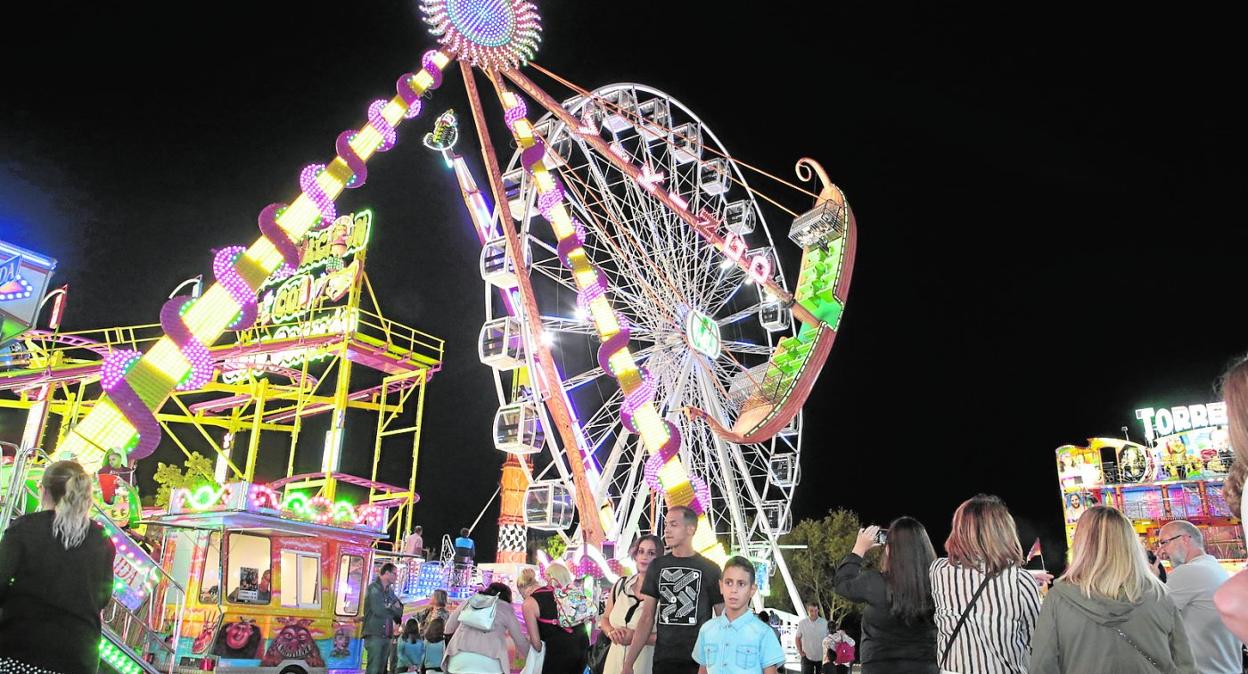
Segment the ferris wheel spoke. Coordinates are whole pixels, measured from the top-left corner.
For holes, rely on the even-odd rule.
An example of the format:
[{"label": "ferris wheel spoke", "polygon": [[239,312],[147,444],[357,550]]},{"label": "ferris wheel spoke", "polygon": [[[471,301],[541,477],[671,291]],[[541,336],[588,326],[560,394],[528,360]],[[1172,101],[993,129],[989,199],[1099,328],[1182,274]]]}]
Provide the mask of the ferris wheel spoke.
[{"label": "ferris wheel spoke", "polygon": [[737,322],[755,315],[761,308],[762,304],[756,304],[735,312],[722,318],[715,320],[721,329]]},{"label": "ferris wheel spoke", "polygon": [[[635,262],[634,271],[639,273],[644,267],[659,271],[663,276],[667,276],[670,270],[657,268],[656,259],[665,260],[665,256],[648,256],[646,249],[638,250],[641,243],[627,236],[627,232],[635,233],[641,229],[647,219],[652,217],[650,208],[639,200],[637,193],[640,189],[631,178],[626,177],[619,183],[622,187],[622,195],[603,187],[607,182],[605,175],[616,170],[609,162],[600,158],[595,154],[590,154],[591,174],[607,198],[603,202],[604,208],[610,208],[612,212],[611,219],[625,241],[616,240],[623,252],[627,252],[629,261]],[[657,276],[653,272],[637,275],[648,279]],[[631,217],[626,213],[635,213]]]},{"label": "ferris wheel spoke", "polygon": [[[565,317],[541,315],[542,328],[555,332],[593,336],[597,336],[597,331],[593,324],[587,322]],[[642,328],[633,329],[629,338],[640,341],[653,341],[654,337],[651,332]]]},{"label": "ferris wheel spoke", "polygon": [[[642,294],[650,297],[645,303],[653,303],[655,297],[662,297],[665,293],[658,292],[648,281],[652,274],[648,273],[648,261],[644,255],[635,255],[626,242],[622,246],[618,237],[614,237],[602,223],[602,219],[588,207],[596,205],[606,211],[617,205],[614,199],[597,199],[596,204],[589,204],[580,190],[589,191],[589,183],[578,177],[575,181],[565,180],[565,184],[581,183],[580,189],[573,187],[571,191],[578,196],[575,200],[596,236],[586,238],[585,246],[591,257],[596,263],[607,260],[613,260],[616,268],[612,279],[614,287],[630,287],[632,291],[631,299],[635,313],[641,313],[640,308],[646,305],[641,299]],[[630,223],[618,207],[615,212],[605,212],[606,219],[616,225],[615,230],[622,233],[628,231]],[[600,188],[603,183],[600,170],[591,166],[591,172]],[[600,263],[601,268],[610,275],[612,270]],[[614,197],[614,193],[608,192],[608,197]],[[614,245],[607,246],[608,241]]]},{"label": "ferris wheel spoke", "polygon": [[720,342],[722,350],[734,353],[770,356],[772,352],[772,348],[768,345],[739,341],[724,341]]}]

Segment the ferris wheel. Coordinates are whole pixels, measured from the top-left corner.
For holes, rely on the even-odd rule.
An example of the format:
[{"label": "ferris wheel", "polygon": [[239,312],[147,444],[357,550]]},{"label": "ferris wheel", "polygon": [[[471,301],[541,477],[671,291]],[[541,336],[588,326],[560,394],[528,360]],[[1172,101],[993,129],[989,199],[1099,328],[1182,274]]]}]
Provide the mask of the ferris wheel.
[{"label": "ferris wheel", "polygon": [[[701,408],[727,428],[744,412],[778,340],[794,332],[794,320],[778,299],[650,194],[551,112],[534,121],[535,135],[546,140],[548,165],[555,165],[571,209],[584,226],[583,245],[593,264],[607,276],[609,301],[627,323],[635,356],[651,373],[657,411],[680,430],[680,459],[709,493],[708,519],[717,537],[731,549],[765,560],[774,538],[790,530],[790,502],[797,483],[802,427],[800,414],[778,434],[760,443],[735,443],[717,436],[707,424],[681,414],[686,407]],[[595,358],[599,340],[587,313],[578,305],[576,280],[559,256],[557,239],[539,214],[538,193],[515,152],[502,178],[511,214],[518,223],[542,332],[533,335],[534,322],[517,321],[527,345],[542,344],[555,362],[560,382],[531,388],[532,396],[564,395],[575,415],[575,452],[553,446],[563,441],[556,433],[543,434],[553,457],[583,455],[606,530],[621,543],[656,527],[660,491],[647,489],[647,453],[639,437],[625,426],[620,413],[625,395]],[[643,167],[693,212],[707,212],[747,243],[754,256],[766,256],[769,277],[788,290],[767,221],[739,167],[711,131],[686,105],[660,90],[639,84],[612,84],[564,101],[563,108],[585,124],[601,128],[616,156]]]}]

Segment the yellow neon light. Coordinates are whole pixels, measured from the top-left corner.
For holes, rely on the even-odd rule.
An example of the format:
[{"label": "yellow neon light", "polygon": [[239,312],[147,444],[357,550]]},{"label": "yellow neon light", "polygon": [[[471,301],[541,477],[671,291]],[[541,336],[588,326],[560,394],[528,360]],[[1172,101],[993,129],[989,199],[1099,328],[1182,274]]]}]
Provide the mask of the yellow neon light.
[{"label": "yellow neon light", "polygon": [[[105,451],[128,443],[137,431],[105,396],[78,425],[57,450],[58,457],[73,456],[91,473],[101,466]],[[176,382],[182,380],[190,365],[167,335],[155,343],[126,377],[144,402],[154,409],[164,401]],[[203,343],[215,342],[240,309],[224,288],[214,282],[189,309],[183,318],[190,331]],[[278,225],[296,241],[319,219],[319,212],[311,200],[301,193],[277,219]],[[266,275],[272,273],[283,261],[280,254],[267,238],[260,237],[244,252]],[[336,157],[318,177],[317,182],[330,199],[336,199],[346,185],[341,176],[350,176],[350,171],[343,159]],[[382,135],[368,123],[351,140],[351,146],[366,162],[381,144]],[[397,93],[381,111],[391,125],[397,127],[403,120],[407,107]],[[433,76],[422,70],[407,81],[417,95],[422,94],[433,84]],[[433,60],[443,70],[450,62],[450,57],[438,51]]]}]

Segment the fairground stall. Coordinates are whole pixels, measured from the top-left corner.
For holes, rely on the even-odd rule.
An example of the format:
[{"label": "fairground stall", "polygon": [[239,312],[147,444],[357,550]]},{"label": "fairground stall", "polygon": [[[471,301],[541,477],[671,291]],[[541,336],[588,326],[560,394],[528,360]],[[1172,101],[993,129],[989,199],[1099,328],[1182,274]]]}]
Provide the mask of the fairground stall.
[{"label": "fairground stall", "polygon": [[1232,459],[1224,402],[1136,410],[1136,417],[1143,425],[1144,445],[1124,439],[1091,438],[1085,446],[1064,445],[1056,450],[1057,467],[1066,525],[1068,557],[1078,517],[1090,506],[1100,504],[1115,506],[1130,518],[1148,549],[1156,549],[1160,527],[1172,520],[1187,520],[1199,527],[1205,536],[1206,550],[1232,572],[1242,569],[1246,558],[1245,543],[1239,519],[1228,507],[1221,491]]}]

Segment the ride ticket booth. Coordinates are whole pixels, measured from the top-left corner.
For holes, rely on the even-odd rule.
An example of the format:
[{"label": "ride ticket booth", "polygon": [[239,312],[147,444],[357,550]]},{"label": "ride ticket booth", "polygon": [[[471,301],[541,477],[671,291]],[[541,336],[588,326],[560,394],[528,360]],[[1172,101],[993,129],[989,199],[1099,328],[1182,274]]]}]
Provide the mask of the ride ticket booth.
[{"label": "ride ticket booth", "polygon": [[[240,482],[194,490],[174,490],[168,511],[151,522],[165,527],[163,568],[187,589],[182,635],[175,647],[180,672],[228,671],[271,672],[275,674],[319,674],[332,670],[361,670],[363,666],[363,604],[373,559],[373,543],[386,536],[387,509],[370,504],[357,505],[299,493],[282,494],[264,485]],[[166,612],[178,607],[165,605]]]}]

